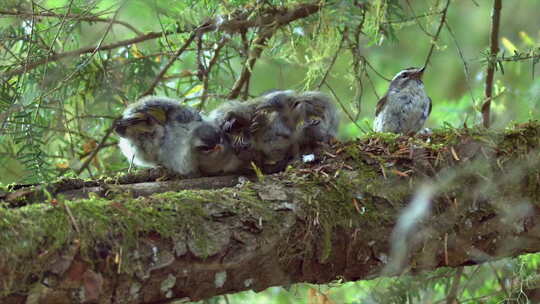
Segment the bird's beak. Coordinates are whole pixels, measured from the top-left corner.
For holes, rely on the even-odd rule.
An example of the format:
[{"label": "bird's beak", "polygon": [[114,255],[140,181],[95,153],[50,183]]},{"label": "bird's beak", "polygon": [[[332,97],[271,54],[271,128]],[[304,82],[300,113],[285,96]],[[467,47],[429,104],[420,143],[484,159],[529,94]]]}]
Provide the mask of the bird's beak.
[{"label": "bird's beak", "polygon": [[216,144],[212,150],[214,152],[219,152],[223,150],[223,145],[221,144],[217,144],[217,146]]},{"label": "bird's beak", "polygon": [[423,67],[410,75],[410,77],[416,79],[421,80],[426,67],[425,66]]},{"label": "bird's beak", "polygon": [[126,133],[126,126],[124,122],[120,116],[118,119],[117,117],[113,123],[113,129],[119,136],[124,137],[125,137]]}]

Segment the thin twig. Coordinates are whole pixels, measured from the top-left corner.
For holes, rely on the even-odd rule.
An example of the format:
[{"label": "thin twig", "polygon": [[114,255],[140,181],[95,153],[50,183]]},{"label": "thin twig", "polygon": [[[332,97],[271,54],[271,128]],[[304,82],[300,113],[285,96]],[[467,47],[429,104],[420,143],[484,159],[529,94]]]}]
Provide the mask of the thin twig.
[{"label": "thin twig", "polygon": [[307,17],[319,11],[323,7],[322,3],[311,3],[301,4],[294,8],[281,11],[271,10],[272,14],[268,14],[265,16],[261,16],[253,20],[238,21],[234,25],[231,21],[225,25],[220,26],[223,30],[230,31],[233,29],[237,32],[244,30],[257,24],[260,32],[254,41],[252,49],[240,75],[228,96],[229,99],[234,99],[238,97],[249,80],[255,64],[257,60],[261,55],[266,43],[273,35],[277,29],[294,21],[300,19]]},{"label": "thin twig", "polygon": [[540,53],[538,54],[533,53],[531,54],[523,54],[515,55],[510,57],[506,56],[503,55],[499,57],[495,57],[496,61],[511,62],[521,61],[525,60],[534,59],[540,59]]},{"label": "thin twig", "polygon": [[[14,11],[12,12],[8,11],[0,10],[0,15],[14,16],[19,17],[45,17],[74,19],[75,20],[90,22],[102,22],[107,23],[111,22],[111,19],[92,16],[84,16],[80,14],[68,14],[64,15],[47,12],[41,12],[37,13],[20,11]],[[130,24],[126,22],[117,20],[112,20],[113,23],[118,24],[124,26],[140,36],[145,35]]]},{"label": "thin twig", "polygon": [[238,97],[242,89],[249,79],[253,70],[253,68],[257,60],[261,55],[267,41],[275,32],[276,28],[264,28],[266,29],[261,29],[261,33],[259,35],[254,41],[254,46],[247,60],[239,77],[233,86],[229,95],[227,99],[234,99]]},{"label": "thin twig", "polygon": [[[240,49],[238,52],[242,58],[243,57],[248,58],[249,54],[249,50],[255,38],[253,37],[250,39],[247,38],[247,32],[243,30],[240,34],[242,42],[242,47],[243,47],[240,52]],[[242,97],[243,100],[247,100],[249,97],[250,78],[249,77],[244,86]]]},{"label": "thin twig", "polygon": [[492,262],[488,262],[489,267],[491,268],[494,274],[501,289],[505,294],[507,298],[510,298],[511,295],[509,290],[507,289],[503,280],[500,276],[495,267],[494,267]]},{"label": "thin twig", "polygon": [[464,269],[464,267],[458,267],[454,275],[451,287],[446,299],[446,304],[451,304],[458,303],[457,300],[456,302],[459,288],[459,284],[461,280],[461,277],[463,273]]},{"label": "thin twig", "polygon": [[461,48],[454,33],[447,22],[445,22],[445,25],[455,45],[461,60],[463,64],[465,76],[466,76],[466,84],[472,99],[474,105],[476,102],[473,91],[471,85],[472,79],[471,81],[470,73],[468,65]]},{"label": "thin twig", "polygon": [[176,51],[172,58],[170,58],[169,62],[162,68],[152,83],[146,91],[142,93],[139,97],[152,94],[155,88],[164,76],[168,69],[173,65],[176,60],[185,50],[191,43],[195,38],[197,35],[197,31],[193,31],[190,36],[185,42],[183,46]]},{"label": "thin twig", "polygon": [[412,16],[410,17],[404,18],[397,20],[389,20],[385,22],[381,23],[385,25],[388,24],[397,24],[406,23],[411,21],[415,21],[417,19],[425,18],[427,17],[441,14],[441,12],[430,12],[432,13],[427,13],[419,15]]},{"label": "thin twig", "polygon": [[71,221],[74,228],[75,228],[76,232],[80,234],[80,229],[77,222],[70,209],[68,205],[67,204],[63,204],[66,211]]},{"label": "thin twig", "polygon": [[361,111],[362,100],[364,92],[364,87],[362,78],[361,71],[367,75],[365,72],[365,62],[359,58],[363,57],[362,56],[360,50],[360,39],[366,18],[365,18],[367,9],[363,6],[361,16],[361,21],[355,29],[354,34],[354,41],[351,41],[349,35],[345,36],[349,44],[349,48],[351,52],[353,59],[353,69],[354,77],[357,83],[355,90],[354,100],[356,101],[356,114],[354,118],[355,122],[359,118]]},{"label": "thin twig", "polygon": [[383,75],[373,67],[369,61],[364,57],[362,55],[362,58],[365,63],[376,75],[385,80],[389,82],[391,81],[391,78],[388,78]]},{"label": "thin twig", "polygon": [[208,97],[208,92],[209,80],[210,72],[212,68],[217,62],[221,51],[228,41],[228,39],[222,39],[217,46],[214,52],[213,56],[210,61],[204,72],[203,77],[203,91],[201,95],[201,101],[198,109],[202,109]]},{"label": "thin twig", "polygon": [[368,80],[372,88],[372,90],[378,101],[381,98],[379,94],[377,92],[376,87],[373,81],[370,76],[367,72],[366,70],[366,77]]},{"label": "thin twig", "polygon": [[200,81],[203,81],[203,78],[205,75],[207,68],[205,65],[204,60],[203,61],[204,56],[202,51],[203,39],[204,34],[202,33],[196,36],[196,54],[197,72],[197,76]]},{"label": "thin twig", "polygon": [[348,28],[349,27],[345,26],[343,31],[342,32],[342,38],[339,44],[338,48],[335,53],[331,60],[331,61],[322,78],[317,86],[318,91],[326,81],[327,78],[336,61],[339,54],[341,50],[342,49],[348,33]]},{"label": "thin twig", "polygon": [[326,87],[328,88],[333,96],[349,119],[356,127],[364,132],[366,132],[356,121],[352,115],[350,114],[348,110],[345,106],[341,101],[332,87],[326,82],[325,83]]},{"label": "thin twig", "polygon": [[498,39],[499,35],[500,20],[500,16],[502,8],[502,0],[494,0],[494,3],[492,13],[492,19],[490,41],[490,59],[488,63],[486,79],[485,86],[485,96],[486,100],[482,106],[481,113],[482,111],[483,124],[485,128],[489,128],[490,124],[490,108],[493,90],[493,83],[494,77],[495,67],[497,63],[494,59],[495,59],[499,51]]},{"label": "thin twig", "polygon": [[431,41],[431,47],[429,51],[428,55],[425,61],[424,66],[426,68],[430,61],[430,59],[434,50],[442,28],[445,23],[447,14],[451,0],[447,0],[446,4],[443,10],[442,9],[442,13],[439,25],[435,35],[433,37]]},{"label": "thin twig", "polygon": [[[15,69],[10,70],[1,74],[0,76],[8,77],[21,74],[34,69],[47,62],[53,62],[62,59],[76,56],[88,53],[94,53],[96,50],[96,46],[92,46],[90,47],[82,48],[77,50],[61,53],[55,54],[49,57],[29,62],[22,67]],[[102,51],[105,50],[109,50],[128,45],[144,41],[161,37],[163,35],[170,34],[172,33],[155,32],[151,32],[145,35],[133,38],[106,45],[102,45],[98,50]]]},{"label": "thin twig", "polygon": [[113,130],[112,126],[106,130],[105,134],[99,143],[96,147],[76,172],[77,176],[78,175],[88,167],[90,163],[94,158],[100,150],[106,146],[106,141],[111,134]]},{"label": "thin twig", "polygon": [[[421,30],[423,32],[428,36],[432,38],[434,38],[433,35],[428,32],[422,25],[419,20],[419,18],[415,18],[413,19],[418,26]],[[415,14],[416,16],[416,14],[412,5],[411,6],[410,0],[406,0],[407,5],[411,11],[414,17]]]},{"label": "thin twig", "polygon": [[248,77],[244,85],[243,93],[242,94],[242,98],[243,100],[247,100],[249,97],[249,92],[251,80],[251,77]]}]

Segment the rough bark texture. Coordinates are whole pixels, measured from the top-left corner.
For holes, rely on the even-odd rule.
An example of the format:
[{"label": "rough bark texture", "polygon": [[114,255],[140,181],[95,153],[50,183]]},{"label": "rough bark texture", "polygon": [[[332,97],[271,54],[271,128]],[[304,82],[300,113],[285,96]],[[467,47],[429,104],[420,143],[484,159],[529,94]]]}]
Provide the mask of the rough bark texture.
[{"label": "rough bark texture", "polygon": [[[337,145],[324,153],[323,161],[316,164],[298,164],[286,172],[252,180],[223,177],[214,178],[233,182],[222,189],[188,190],[151,194],[147,191],[137,198],[122,190],[99,191],[84,200],[69,201],[62,198],[66,184],[71,192],[77,183],[64,181],[51,188],[41,201],[28,204],[23,201],[40,196],[18,196],[20,208],[9,202],[0,208],[0,303],[167,303],[172,299],[199,299],[249,289],[262,290],[270,286],[302,282],[326,283],[336,279],[355,280],[434,269],[438,267],[467,265],[523,253],[540,251],[540,168],[539,163],[540,125],[531,123],[500,133],[482,133],[471,130],[451,130],[422,138],[412,138],[382,135],[360,141]],[[430,214],[408,231],[392,232],[401,213],[415,195],[419,185],[427,181],[431,184]],[[405,262],[390,267],[396,254],[392,249],[401,237],[407,245],[399,251]],[[155,192],[163,191],[159,185],[154,185]],[[6,190],[4,200],[14,193]],[[98,183],[109,183],[118,178]]]}]

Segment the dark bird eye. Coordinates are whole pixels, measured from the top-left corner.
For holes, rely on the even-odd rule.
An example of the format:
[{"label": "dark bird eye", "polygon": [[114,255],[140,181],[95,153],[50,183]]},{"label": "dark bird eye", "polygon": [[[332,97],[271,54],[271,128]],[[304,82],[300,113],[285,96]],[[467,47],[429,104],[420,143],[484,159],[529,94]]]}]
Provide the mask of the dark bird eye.
[{"label": "dark bird eye", "polygon": [[401,76],[401,78],[406,78],[408,75],[408,73],[403,73]]},{"label": "dark bird eye", "polygon": [[205,153],[208,153],[214,150],[214,146],[200,146],[199,145],[198,150]]}]

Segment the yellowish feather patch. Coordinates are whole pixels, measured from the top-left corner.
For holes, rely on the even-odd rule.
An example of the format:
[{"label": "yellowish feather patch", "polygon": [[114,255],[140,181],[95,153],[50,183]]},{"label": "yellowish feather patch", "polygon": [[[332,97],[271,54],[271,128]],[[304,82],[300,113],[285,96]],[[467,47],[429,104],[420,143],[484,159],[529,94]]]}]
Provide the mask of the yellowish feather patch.
[{"label": "yellowish feather patch", "polygon": [[148,110],[148,113],[158,121],[159,123],[164,124],[166,123],[167,117],[166,113],[163,109],[155,107]]}]

